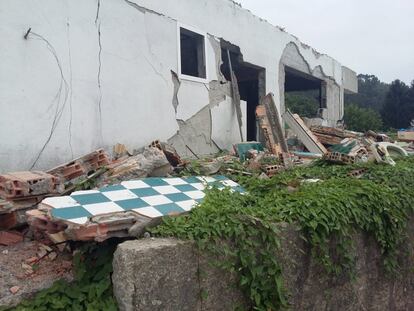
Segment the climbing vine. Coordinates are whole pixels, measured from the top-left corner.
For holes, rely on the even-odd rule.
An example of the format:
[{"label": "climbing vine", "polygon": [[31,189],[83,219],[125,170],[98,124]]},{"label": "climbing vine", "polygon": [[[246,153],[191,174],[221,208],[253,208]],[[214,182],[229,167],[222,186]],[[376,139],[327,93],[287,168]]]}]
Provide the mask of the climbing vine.
[{"label": "climbing vine", "polygon": [[[201,251],[213,254],[217,266],[238,276],[238,284],[251,302],[251,309],[261,311],[281,310],[288,307],[288,294],[284,286],[281,265],[277,255],[281,247],[280,236],[280,223],[296,224],[300,227],[314,257],[329,273],[336,274],[351,272],[354,264],[352,235],[358,230],[363,230],[375,238],[383,255],[383,264],[388,272],[396,272],[400,246],[404,240],[407,223],[414,205],[414,158],[399,160],[395,167],[371,164],[352,166],[334,166],[321,162],[306,168],[297,168],[281,173],[269,180],[260,180],[255,177],[232,175],[248,192],[244,195],[226,190],[211,189],[202,204],[186,215],[164,219],[163,224],[151,230],[156,236],[175,237],[194,241]],[[98,245],[86,245],[76,255],[74,260],[76,276],[73,283],[59,281],[51,288],[41,292],[31,300],[9,310],[25,311],[30,310],[117,310],[111,284],[112,258],[116,243],[109,242]],[[349,177],[350,173],[355,169],[365,171],[361,178]],[[202,292],[201,297],[209,294]]]},{"label": "climbing vine", "polygon": [[[255,178],[234,176],[248,191],[247,195],[216,190],[209,191],[203,203],[187,215],[166,219],[162,225],[153,229],[153,233],[160,236],[194,240],[200,249],[209,252],[218,258],[217,265],[226,270],[238,274],[239,285],[251,302],[253,309],[265,311],[287,308],[287,294],[283,286],[282,270],[276,255],[280,247],[278,223],[282,222],[299,225],[315,259],[326,268],[328,273],[338,274],[352,271],[354,262],[352,236],[358,230],[363,230],[375,238],[381,250],[385,269],[390,272],[396,272],[399,246],[404,240],[407,222],[414,205],[414,159],[398,161],[397,167],[371,164],[355,166],[329,166],[321,162],[311,167],[294,169],[280,174],[269,180],[259,180]],[[366,170],[361,178],[350,177],[349,173],[356,169]],[[307,182],[309,178],[321,180],[316,182]],[[332,241],[336,244],[332,248]]]}]

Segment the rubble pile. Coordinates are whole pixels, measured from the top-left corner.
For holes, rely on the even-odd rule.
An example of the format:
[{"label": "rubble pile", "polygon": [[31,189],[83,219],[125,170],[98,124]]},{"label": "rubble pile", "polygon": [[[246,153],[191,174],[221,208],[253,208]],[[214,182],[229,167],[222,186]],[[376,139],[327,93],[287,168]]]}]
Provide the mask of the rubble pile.
[{"label": "rubble pile", "polygon": [[[10,246],[34,239],[48,245],[56,246],[44,256],[55,256],[66,247],[68,241],[94,241],[101,242],[113,237],[122,238],[143,236],[147,228],[158,224],[163,217],[180,215],[193,209],[204,197],[204,190],[214,186],[220,189],[228,188],[232,191],[245,192],[240,186],[226,176],[245,175],[260,179],[266,179],[299,165],[306,165],[316,160],[349,165],[371,161],[395,165],[395,158],[414,154],[414,140],[405,132],[401,141],[394,142],[386,135],[373,132],[359,133],[337,128],[318,126],[308,127],[300,116],[289,111],[280,116],[271,94],[267,94],[256,110],[263,143],[254,141],[235,144],[229,152],[206,158],[196,156],[198,160],[183,160],[172,146],[158,140],[153,141],[150,145],[131,152],[122,144],[114,145],[112,159],[102,148],[47,171],[13,172],[0,175],[0,245]],[[366,172],[362,169],[356,169],[349,174],[357,179]],[[290,127],[288,131],[283,131],[285,123]]]},{"label": "rubble pile", "polygon": [[341,143],[344,139],[349,138],[358,139],[356,138],[361,137],[361,133],[354,132],[336,128],[319,126],[314,126],[310,128],[312,132],[322,144],[330,146],[333,145],[337,145]]},{"label": "rubble pile", "polygon": [[27,172],[14,172],[0,175],[0,230],[8,230],[26,224],[27,221],[26,212],[36,209],[38,204],[47,197],[65,194],[74,190],[86,181],[103,173],[105,166],[109,164],[109,156],[101,149],[52,169],[46,172],[35,171]]}]

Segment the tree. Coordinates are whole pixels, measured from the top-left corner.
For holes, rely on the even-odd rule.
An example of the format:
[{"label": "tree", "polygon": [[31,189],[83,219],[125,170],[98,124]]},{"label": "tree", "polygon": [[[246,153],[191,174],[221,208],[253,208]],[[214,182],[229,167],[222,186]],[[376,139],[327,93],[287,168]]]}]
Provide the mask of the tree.
[{"label": "tree", "polygon": [[361,107],[374,109],[379,112],[382,110],[389,87],[389,85],[385,83],[380,81],[375,75],[363,74],[358,74],[358,93],[345,95],[345,103],[352,103],[357,105]]},{"label": "tree", "polygon": [[355,131],[361,132],[365,132],[369,130],[374,130],[374,131],[382,129],[382,121],[381,116],[378,112],[373,109],[367,108],[362,108],[355,104],[349,104],[345,106],[344,120],[348,129]]},{"label": "tree", "polygon": [[317,116],[318,110],[320,107],[319,101],[315,98],[319,96],[319,92],[316,96],[313,91],[306,91],[304,92],[299,92],[285,93],[285,102],[286,108],[288,108],[292,113],[296,113],[302,117],[313,118]]},{"label": "tree", "polygon": [[409,87],[403,82],[399,80],[396,80],[392,82],[389,90],[386,97],[384,106],[381,113],[386,127],[393,128],[405,128],[409,126],[411,121],[414,117],[414,97],[413,93],[414,83]]}]

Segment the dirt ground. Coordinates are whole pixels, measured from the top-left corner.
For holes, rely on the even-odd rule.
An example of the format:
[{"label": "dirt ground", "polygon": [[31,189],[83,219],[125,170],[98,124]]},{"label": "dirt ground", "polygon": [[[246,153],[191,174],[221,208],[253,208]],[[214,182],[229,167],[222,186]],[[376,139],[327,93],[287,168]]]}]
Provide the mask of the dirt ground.
[{"label": "dirt ground", "polygon": [[0,307],[13,306],[17,304],[22,300],[31,296],[35,293],[41,290],[52,286],[55,281],[63,278],[69,280],[73,280],[72,271],[71,254],[57,251],[57,248],[49,248],[43,244],[35,241],[27,241],[11,246],[0,246]]}]

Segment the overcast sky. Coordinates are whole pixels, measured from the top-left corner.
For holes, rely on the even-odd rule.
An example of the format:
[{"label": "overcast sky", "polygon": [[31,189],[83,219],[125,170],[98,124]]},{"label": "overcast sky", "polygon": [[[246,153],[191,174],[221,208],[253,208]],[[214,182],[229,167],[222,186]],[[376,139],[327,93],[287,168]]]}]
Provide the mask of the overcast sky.
[{"label": "overcast sky", "polygon": [[294,34],[303,42],[310,45],[320,52],[330,55],[344,65],[360,73],[376,74],[381,81],[390,82],[397,78],[409,84],[414,78],[414,0],[235,0],[255,14],[266,19],[271,23],[285,28],[290,33]]}]

